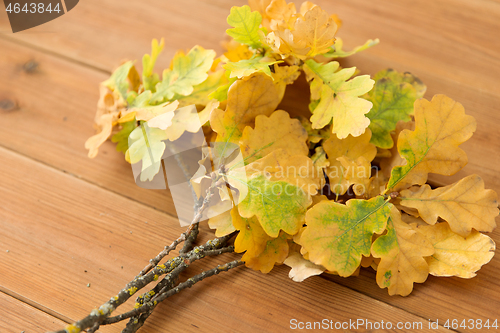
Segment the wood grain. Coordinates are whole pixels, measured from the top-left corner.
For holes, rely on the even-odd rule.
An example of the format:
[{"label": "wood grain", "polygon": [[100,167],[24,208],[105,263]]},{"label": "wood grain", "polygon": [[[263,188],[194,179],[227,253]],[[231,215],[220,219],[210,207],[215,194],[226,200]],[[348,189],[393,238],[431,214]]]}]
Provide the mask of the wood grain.
[{"label": "wood grain", "polygon": [[[0,148],[2,163],[0,167],[0,195],[4,204],[0,210],[0,238],[2,242],[0,253],[0,284],[5,288],[30,299],[34,304],[40,304],[74,320],[84,316],[93,308],[105,302],[141,270],[150,258],[163,248],[165,240],[172,239],[182,231],[175,219],[163,213],[7,150]],[[263,330],[280,332],[288,330],[291,318],[306,321],[320,321],[325,318],[338,321],[361,318],[376,321],[428,322],[427,320],[361,294],[320,277],[298,284],[287,278],[287,269],[282,267],[268,275],[243,268],[229,272],[195,286],[161,305],[145,332],[169,331],[174,332],[199,331],[246,332]],[[205,261],[189,268],[191,275],[216,265],[222,258],[209,258]],[[200,241],[207,241],[212,234],[203,228]],[[103,327],[102,332],[119,332],[119,327]],[[237,255],[229,255],[230,261]]]},{"label": "wood grain", "polygon": [[[181,231],[171,216],[175,214],[169,192],[142,190],[134,184],[129,166],[111,143],[105,144],[96,160],[88,160],[82,144],[91,133],[98,85],[122,59],[139,59],[148,51],[151,38],[165,37],[168,43],[158,67],[166,67],[175,51],[198,44],[221,51],[219,43],[227,27],[225,20],[231,5],[242,5],[247,1],[209,0],[124,2],[116,0],[85,0],[68,14],[43,26],[12,35],[4,12],[0,11],[0,99],[7,107],[0,110],[3,127],[0,133],[1,171],[0,190],[0,285],[66,317],[77,319],[110,297],[154,255],[165,241],[174,239]],[[368,38],[381,38],[381,45],[343,61],[343,66],[358,66],[362,72],[372,74],[387,67],[413,72],[428,85],[426,99],[443,92],[461,103],[478,121],[477,133],[463,147],[469,155],[469,165],[453,177],[432,176],[433,181],[445,184],[472,173],[482,175],[488,187],[500,192],[500,111],[500,42],[497,38],[500,28],[500,3],[486,0],[409,0],[393,1],[345,0],[339,1],[316,0],[322,7],[338,14],[345,22],[339,33],[348,48],[361,44]],[[375,284],[373,271],[363,270],[360,276],[346,279],[335,277],[315,277],[299,285],[289,281],[284,266],[267,275],[241,269],[204,283],[165,303],[143,331],[158,332],[173,327],[177,331],[226,330],[220,323],[225,321],[233,331],[286,331],[289,319],[295,316],[300,320],[368,318],[372,320],[435,320],[481,318],[498,319],[500,260],[495,257],[474,279],[430,278],[409,297],[390,297]],[[307,86],[299,84],[288,91],[283,108],[295,114],[307,109]],[[26,262],[34,263],[36,274],[24,268]],[[496,231],[490,236],[500,242],[500,232]],[[26,71],[27,64],[36,64],[34,71]],[[206,240],[210,233],[205,229],[201,237]],[[208,268],[213,262],[192,269]],[[11,249],[7,257],[4,247]]]},{"label": "wood grain", "polygon": [[35,332],[43,332],[55,330],[65,326],[64,322],[41,311],[15,298],[1,292],[0,293],[0,302],[2,311],[2,315],[0,317],[0,331],[3,333],[17,333],[24,332],[28,333]]}]

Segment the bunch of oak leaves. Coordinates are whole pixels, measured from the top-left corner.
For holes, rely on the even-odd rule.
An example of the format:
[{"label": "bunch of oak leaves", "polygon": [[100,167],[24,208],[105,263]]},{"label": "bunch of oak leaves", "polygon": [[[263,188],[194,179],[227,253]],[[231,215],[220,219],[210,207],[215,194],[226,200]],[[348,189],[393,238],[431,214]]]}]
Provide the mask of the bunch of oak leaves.
[{"label": "bunch of oak leaves", "polygon": [[[465,114],[461,104],[444,95],[436,95],[429,100],[423,98],[427,87],[413,75],[385,69],[372,77],[358,74],[356,68],[342,68],[334,59],[347,57],[377,44],[379,40],[371,40],[351,51],[343,50],[341,38],[335,37],[341,21],[310,2],[303,3],[298,11],[295,5],[284,0],[249,0],[249,6],[233,7],[228,18],[230,40],[224,43],[226,52],[218,58],[214,51],[197,46],[186,52],[179,51],[161,77],[153,71],[155,63],[164,46],[164,41],[153,40],[151,54],[143,57],[143,73],[139,74],[132,61],[122,64],[102,86],[96,121],[98,133],[86,142],[90,157],[96,156],[99,146],[110,138],[130,163],[142,162],[141,181],[151,180],[160,170],[160,160],[169,142],[175,142],[186,132],[203,131],[207,141],[239,146],[240,162],[223,163],[230,153],[220,149],[204,148],[204,161],[190,182],[198,198],[203,199],[202,183],[221,176],[226,181],[217,183],[218,204],[210,208],[219,212],[207,221],[218,237],[239,231],[233,245],[247,267],[267,273],[276,265],[284,263],[291,267],[290,277],[296,281],[325,272],[345,277],[357,274],[361,266],[376,269],[377,284],[391,295],[409,295],[415,283],[423,283],[428,275],[470,278],[494,256],[494,241],[480,232],[492,232],[499,212],[496,192],[485,189],[483,181],[478,175],[471,175],[451,185],[434,189],[427,185],[428,174],[453,175],[467,164],[467,155],[458,146],[471,137],[476,128],[475,118]],[[310,87],[310,108],[302,113],[308,117],[292,118],[286,110],[276,110],[283,98],[287,86],[295,82],[303,72]],[[208,157],[217,166],[207,171],[203,165]],[[146,140],[142,132],[145,126],[150,134]],[[195,117],[200,126],[192,126]]]}]

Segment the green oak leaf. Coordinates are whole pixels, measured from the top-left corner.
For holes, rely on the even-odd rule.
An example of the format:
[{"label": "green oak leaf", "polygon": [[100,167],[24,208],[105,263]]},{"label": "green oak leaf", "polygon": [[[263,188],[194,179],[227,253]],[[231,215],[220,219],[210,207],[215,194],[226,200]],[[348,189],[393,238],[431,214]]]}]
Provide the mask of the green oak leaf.
[{"label": "green oak leaf", "polygon": [[278,237],[280,230],[282,230],[288,234],[293,235],[297,233],[302,225],[307,208],[312,202],[310,196],[304,190],[285,181],[270,181],[263,174],[258,174],[248,179],[244,177],[238,177],[236,172],[227,175],[229,184],[239,189],[241,194],[241,188],[245,188],[246,192],[246,196],[238,203],[238,211],[242,217],[249,218],[256,216],[265,232],[273,238]]},{"label": "green oak leaf", "polygon": [[367,115],[370,120],[369,128],[371,129],[372,133],[371,143],[383,149],[388,149],[392,147],[394,143],[390,133],[395,130],[398,121],[410,121],[414,110],[414,102],[418,99],[423,97],[426,87],[418,78],[409,73],[399,73],[391,69],[379,72],[374,78],[376,82],[373,90],[368,93],[365,98],[373,103],[373,107]]},{"label": "green oak leaf", "polygon": [[300,237],[299,243],[308,254],[310,261],[323,266],[329,271],[333,271],[344,277],[352,275],[360,264],[362,256],[369,256],[371,247],[373,233],[380,234],[384,231],[389,218],[392,205],[381,196],[368,200],[350,199],[345,205],[332,201],[322,201],[308,210],[305,220],[307,225]]},{"label": "green oak leaf", "polygon": [[144,123],[132,131],[128,139],[129,147],[127,153],[128,161],[132,164],[142,161],[142,169],[140,179],[141,181],[152,180],[159,171],[161,166],[161,159],[166,147],[165,143],[163,141],[168,139],[168,135],[165,131],[158,128],[150,128],[146,123]]},{"label": "green oak leaf", "polygon": [[346,51],[342,50],[343,46],[343,42],[341,38],[337,37],[336,36],[335,44],[332,46],[330,51],[322,55],[329,58],[342,58],[350,56],[367,49],[378,44],[379,44],[379,39],[372,40],[370,39],[365,42],[365,44],[356,47],[352,50],[350,51]]},{"label": "green oak leaf", "polygon": [[180,107],[181,107],[193,104],[202,105],[207,105],[212,98],[210,96],[217,91],[223,82],[227,82],[224,79],[224,70],[220,70],[209,74],[207,79],[200,84],[193,87],[193,91],[189,96],[184,96],[176,95],[173,99],[180,101]]},{"label": "green oak leaf", "polygon": [[128,144],[128,139],[131,132],[137,127],[137,123],[135,119],[134,120],[126,122],[121,124],[122,128],[119,132],[113,135],[111,139],[112,142],[117,143],[116,150],[120,152],[126,153],[129,147]]},{"label": "green oak leaf", "polygon": [[204,82],[208,77],[207,73],[210,69],[213,63],[216,53],[212,50],[206,50],[200,46],[194,46],[187,54],[179,53],[175,55],[172,65],[172,69],[166,69],[163,73],[163,78],[161,82],[156,85],[156,90],[151,99],[151,103],[160,103],[166,100],[171,101],[177,93],[177,95],[187,96],[194,92],[194,86]]},{"label": "green oak leaf", "polygon": [[252,12],[248,4],[241,7],[233,6],[230,11],[230,14],[227,19],[227,23],[234,28],[226,30],[228,35],[234,38],[234,40],[240,43],[245,44],[255,49],[263,46],[259,35],[259,27],[262,21],[262,17],[260,13],[256,11]]},{"label": "green oak leaf", "polygon": [[256,57],[251,59],[245,60],[241,60],[237,62],[230,62],[224,65],[223,64],[223,68],[230,72],[230,79],[235,77],[240,78],[245,77],[257,72],[262,72],[266,74],[274,80],[270,67],[275,64],[283,62],[284,61],[262,61],[263,57]]},{"label": "green oak leaf", "polygon": [[151,55],[147,54],[144,55],[142,60],[143,64],[143,71],[142,75],[143,79],[144,90],[148,90],[155,91],[156,84],[160,82],[159,75],[153,72],[156,61],[159,55],[162,51],[164,47],[164,39],[161,39],[160,44],[157,39],[152,39],[152,48]]},{"label": "green oak leaf", "polygon": [[112,73],[111,77],[102,83],[111,90],[118,93],[119,98],[124,102],[127,101],[129,93],[129,89],[134,87],[131,87],[130,76],[137,73],[133,61],[128,61],[120,66]]}]

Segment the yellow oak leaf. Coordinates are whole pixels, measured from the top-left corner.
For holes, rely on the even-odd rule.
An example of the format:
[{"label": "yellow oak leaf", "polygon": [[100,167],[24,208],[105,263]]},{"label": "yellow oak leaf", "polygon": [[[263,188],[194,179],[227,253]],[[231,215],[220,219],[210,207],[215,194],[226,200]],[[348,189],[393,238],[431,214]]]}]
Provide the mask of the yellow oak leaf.
[{"label": "yellow oak leaf", "polygon": [[246,166],[246,170],[247,178],[257,175],[262,174],[270,181],[284,181],[301,189],[311,195],[316,195],[324,184],[324,176],[322,170],[315,166],[311,159],[306,154],[302,155],[293,155],[286,150],[282,149],[277,149],[266,156]]},{"label": "yellow oak leaf", "polygon": [[[311,9],[317,5],[309,1],[306,1],[302,3],[300,7],[300,11],[299,11],[302,16],[304,15]],[[342,26],[342,22],[336,14],[332,14],[330,17],[332,18],[337,25],[337,29],[341,27]]]},{"label": "yellow oak leaf", "polygon": [[237,62],[241,60],[246,60],[250,59],[253,55],[253,52],[249,49],[248,45],[242,44],[237,42],[233,40],[230,40],[230,41],[222,43],[226,51],[224,55],[227,59],[228,60],[232,62]]},{"label": "yellow oak leaf", "polygon": [[311,123],[309,119],[304,117],[299,117],[298,119],[300,120],[302,125],[306,130],[308,134],[308,140],[312,147],[316,146],[314,144],[326,139],[330,138],[330,130],[326,128],[322,129],[313,129]]},{"label": "yellow oak leaf", "polygon": [[330,181],[330,189],[337,194],[344,194],[347,190],[349,186],[349,182],[343,177],[344,169],[341,162],[337,159],[344,156],[349,159],[356,160],[362,157],[368,162],[370,162],[375,158],[377,151],[376,146],[370,143],[371,137],[371,132],[367,129],[365,133],[358,137],[354,137],[350,135],[344,139],[340,139],[336,136],[332,136],[322,144],[331,165],[326,169],[326,173]]},{"label": "yellow oak leaf", "polygon": [[322,168],[326,168],[331,165],[322,146],[320,146],[315,148],[315,152],[311,157],[311,159],[316,167]]},{"label": "yellow oak leaf", "polygon": [[113,112],[111,113],[103,114],[97,121],[95,125],[98,129],[98,133],[89,138],[85,143],[85,148],[89,150],[88,156],[91,158],[97,157],[98,149],[111,135],[113,128],[113,123],[117,121],[119,113],[117,112]]},{"label": "yellow oak leaf", "polygon": [[[389,156],[380,158],[380,166],[382,173],[387,180],[390,178],[392,169],[396,166],[400,166],[405,164],[405,159],[399,155],[397,145],[393,145],[391,149],[387,150]],[[408,122],[400,121],[396,124],[396,130],[391,133],[392,141],[397,142],[400,134],[404,129],[412,131],[415,129],[415,123],[412,121]]]},{"label": "yellow oak leaf", "polygon": [[[335,35],[337,31],[337,25],[334,18],[318,6],[314,6],[310,8],[302,14],[295,15],[295,6],[287,5],[285,1],[273,1],[268,8],[268,14],[270,11],[279,19],[271,21],[271,29],[274,30],[267,35],[267,41],[273,50],[285,58],[291,55],[303,60],[309,57],[328,52],[335,41]],[[283,3],[279,6],[272,6],[279,3]]]},{"label": "yellow oak leaf", "polygon": [[434,252],[434,248],[427,238],[417,231],[411,226],[402,221],[400,212],[394,205],[391,209],[391,214],[387,226],[387,234],[378,237],[373,243],[371,248],[371,252],[374,257],[380,258],[380,262],[378,263],[376,279],[380,288],[388,288],[389,295],[393,295],[397,294],[403,296],[409,295],[413,289],[413,283],[423,283],[427,278],[429,271],[428,265],[424,257],[431,256]]},{"label": "yellow oak leaf", "polygon": [[297,251],[290,251],[289,255],[284,262],[284,264],[290,267],[289,277],[296,282],[302,282],[307,278],[312,276],[319,275],[325,271],[324,267],[317,265],[306,259]]},{"label": "yellow oak leaf", "polygon": [[336,272],[343,277],[350,276],[358,269],[362,256],[370,256],[371,241],[373,234],[381,234],[385,229],[392,205],[381,196],[368,200],[350,199],[345,205],[332,201],[321,201],[307,211],[305,219],[307,225],[300,237],[300,243],[308,254],[310,262],[324,266],[327,270]]},{"label": "yellow oak leaf", "polygon": [[119,121],[124,122],[128,121],[134,118],[134,117],[138,120],[148,121],[158,116],[166,114],[165,120],[169,118],[173,117],[173,111],[177,109],[179,105],[178,100],[173,102],[167,102],[159,105],[153,106],[147,106],[133,107],[129,108],[126,112],[122,112],[121,117]]},{"label": "yellow oak leaf", "polygon": [[[202,182],[207,181],[212,178],[206,174],[212,171],[211,167],[210,152],[208,147],[205,146],[201,148],[202,158],[198,162],[199,167],[197,171],[193,175],[190,180],[191,186],[198,199],[203,194],[202,189],[206,191],[206,188],[202,184]],[[223,200],[221,196],[222,201]]]},{"label": "yellow oak leaf", "polygon": [[367,189],[370,182],[371,170],[371,164],[362,156],[355,160],[353,160],[345,156],[343,156],[336,159],[342,164],[342,176],[345,180],[347,184],[347,187],[354,185],[353,188],[354,192],[357,196],[361,196],[367,193]]},{"label": "yellow oak leaf", "polygon": [[128,62],[117,68],[109,79],[100,84],[100,95],[97,106],[97,111],[94,120],[97,133],[85,142],[85,148],[89,150],[88,157],[92,158],[96,157],[100,146],[111,136],[114,128],[122,112],[125,112],[127,105],[127,98],[130,88],[134,86],[130,78],[130,72],[136,72],[133,62]]},{"label": "yellow oak leaf", "polygon": [[289,248],[288,241],[289,236],[285,233],[281,232],[279,236],[267,242],[264,250],[257,256],[253,257],[246,253],[243,256],[241,260],[245,262],[246,266],[255,270],[259,270],[263,273],[267,273],[271,271],[275,264],[282,264],[288,255]]},{"label": "yellow oak leaf", "polygon": [[291,65],[293,66],[275,66],[274,68],[275,70],[273,74],[272,72],[272,76],[275,82],[275,84],[283,84],[288,85],[294,83],[295,81],[300,75],[301,74],[300,67],[295,65]]},{"label": "yellow oak leaf", "polygon": [[308,147],[306,142],[307,138],[307,133],[298,119],[291,119],[289,114],[285,111],[277,110],[268,117],[264,115],[260,115],[255,118],[255,129],[248,126],[244,129],[240,142],[242,153],[246,163],[250,163],[263,157],[273,151],[281,148],[287,151],[291,155],[303,155],[307,156],[309,152]]},{"label": "yellow oak leaf", "polygon": [[242,218],[239,214],[236,208],[231,211],[232,222],[236,230],[239,231],[234,243],[236,253],[246,252],[246,257],[255,257],[261,254],[264,250],[268,241],[273,240],[262,228],[258,220],[255,216],[250,218]]},{"label": "yellow oak leaf", "polygon": [[463,278],[471,278],[476,276],[476,271],[491,260],[494,255],[495,249],[495,242],[489,237],[476,231],[472,231],[466,238],[454,233],[446,222],[442,222],[431,226],[417,226],[417,230],[423,234],[432,244],[435,249],[435,253],[426,259],[429,266],[429,274],[436,276],[455,276]]},{"label": "yellow oak leaf", "polygon": [[260,13],[262,17],[262,23],[261,21],[262,26],[266,28],[266,29],[270,29],[270,26],[271,18],[266,12],[267,7],[269,6],[272,1],[273,0],[249,0],[248,2],[250,7],[252,11],[256,11]]},{"label": "yellow oak leaf", "polygon": [[367,75],[357,76],[350,79],[355,73],[356,67],[346,68],[339,70],[339,63],[334,61],[323,65],[311,59],[305,61],[304,69],[308,81],[311,81],[311,99],[314,101],[318,94],[320,98],[312,111],[313,113],[311,120],[313,128],[323,128],[332,121],[332,133],[336,133],[338,138],[342,139],[347,137],[350,134],[356,137],[364,133],[371,121],[365,116],[373,106],[372,102],[366,100],[360,97],[371,90],[375,82]]},{"label": "yellow oak leaf", "polygon": [[275,84],[271,78],[261,73],[257,73],[249,77],[239,80],[232,84],[228,92],[228,97],[226,110],[224,111],[218,109],[213,111],[209,121],[214,131],[218,133],[217,138],[217,142],[229,142],[238,143],[243,131],[246,126],[252,126],[257,115],[270,115],[276,108],[283,97],[286,84],[282,83]]},{"label": "yellow oak leaf", "polygon": [[237,214],[237,207],[231,207],[233,206],[231,201],[222,201],[215,205],[208,207],[208,214],[211,216],[208,221],[208,224],[211,229],[216,229],[215,233],[216,237],[221,237],[229,234],[237,230],[236,229],[233,224],[232,213],[235,210]]},{"label": "yellow oak leaf", "polygon": [[397,144],[399,153],[404,158],[407,164],[393,168],[386,192],[393,190],[397,191],[416,184],[422,185],[427,181],[428,173],[435,173],[443,175],[453,175],[467,164],[467,157],[465,152],[457,146],[471,137],[476,128],[476,120],[471,116],[465,115],[463,106],[459,103],[444,95],[435,95],[431,101],[420,99],[415,102],[415,131],[404,130],[400,133]]},{"label": "yellow oak leaf", "polygon": [[440,217],[447,221],[452,231],[464,237],[470,234],[472,229],[485,232],[491,232],[496,226],[495,218],[499,215],[498,202],[498,196],[494,190],[485,190],[483,180],[477,175],[471,175],[451,185],[438,188],[433,191],[429,185],[423,185],[417,190],[405,190],[400,193],[401,205],[403,206],[417,209],[419,214],[423,220],[430,224],[435,224]]},{"label": "yellow oak leaf", "polygon": [[271,30],[288,29],[294,29],[294,25],[296,18],[295,14],[297,13],[296,8],[294,3],[289,3],[287,4],[285,0],[272,0],[266,9],[266,13],[269,18],[271,18],[270,27]]},{"label": "yellow oak leaf", "polygon": [[219,102],[215,100],[211,100],[201,112],[197,112],[197,108],[193,105],[177,109],[173,112],[162,114],[148,121],[148,126],[152,128],[158,128],[166,131],[166,137],[171,141],[176,141],[185,131],[195,133],[199,131],[202,125],[204,125],[209,119],[212,112],[217,109]]}]

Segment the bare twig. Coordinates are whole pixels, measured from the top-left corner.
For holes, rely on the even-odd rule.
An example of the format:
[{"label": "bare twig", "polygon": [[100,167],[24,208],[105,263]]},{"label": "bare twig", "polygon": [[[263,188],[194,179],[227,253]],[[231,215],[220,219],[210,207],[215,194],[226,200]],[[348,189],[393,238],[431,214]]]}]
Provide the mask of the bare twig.
[{"label": "bare twig", "polygon": [[239,266],[244,263],[240,260],[237,260],[230,262],[223,265],[219,265],[213,269],[200,273],[180,284],[176,287],[169,290],[167,292],[161,293],[156,297],[153,298],[150,302],[146,303],[142,306],[135,309],[108,319],[103,323],[107,324],[114,323],[133,317],[135,317],[141,314],[149,311],[153,308],[159,303],[183,290],[191,287],[198,282],[199,282],[206,278],[219,274],[220,272],[227,271],[231,269]]}]

